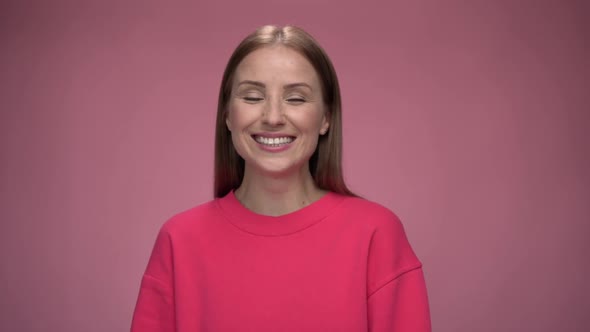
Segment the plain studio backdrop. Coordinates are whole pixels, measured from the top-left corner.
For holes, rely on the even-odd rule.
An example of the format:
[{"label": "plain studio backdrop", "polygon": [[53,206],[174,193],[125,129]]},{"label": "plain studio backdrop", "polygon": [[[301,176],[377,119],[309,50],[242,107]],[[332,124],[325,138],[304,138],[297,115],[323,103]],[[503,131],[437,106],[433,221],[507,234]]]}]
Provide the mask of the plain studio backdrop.
[{"label": "plain studio backdrop", "polygon": [[218,89],[225,64],[239,40],[262,24],[297,24],[315,36],[331,56],[340,78],[344,107],[344,164],[346,180],[354,191],[391,209],[401,217],[413,247],[424,264],[435,331],[586,331],[590,325],[589,262],[590,181],[588,4],[583,1],[350,1],[250,1],[136,2],[114,1],[3,1],[0,10],[1,144],[0,331],[128,331],[143,272],[159,227],[173,214],[212,199],[214,124]]}]

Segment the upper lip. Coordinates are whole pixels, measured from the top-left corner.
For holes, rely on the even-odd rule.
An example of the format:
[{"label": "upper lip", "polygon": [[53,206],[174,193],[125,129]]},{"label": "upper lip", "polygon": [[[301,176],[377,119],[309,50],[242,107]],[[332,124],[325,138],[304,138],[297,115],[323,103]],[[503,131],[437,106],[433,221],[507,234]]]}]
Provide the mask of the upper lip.
[{"label": "upper lip", "polygon": [[270,138],[274,138],[289,137],[295,137],[295,136],[284,133],[279,133],[273,132],[275,133],[269,132],[265,132],[261,133],[256,133],[251,136],[258,136]]}]

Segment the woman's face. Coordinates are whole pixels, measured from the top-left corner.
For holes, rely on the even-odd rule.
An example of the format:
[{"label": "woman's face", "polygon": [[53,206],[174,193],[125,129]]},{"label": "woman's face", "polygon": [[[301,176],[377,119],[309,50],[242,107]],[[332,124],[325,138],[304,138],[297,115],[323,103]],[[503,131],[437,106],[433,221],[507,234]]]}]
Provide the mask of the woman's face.
[{"label": "woman's face", "polygon": [[252,171],[273,176],[290,174],[308,169],[308,162],[317,145],[319,135],[325,133],[329,126],[328,118],[325,109],[319,77],[310,62],[298,52],[284,46],[277,45],[259,49],[246,56],[236,69],[232,86],[232,95],[228,105],[226,123],[232,134],[232,141],[237,152],[245,161],[247,171]]}]

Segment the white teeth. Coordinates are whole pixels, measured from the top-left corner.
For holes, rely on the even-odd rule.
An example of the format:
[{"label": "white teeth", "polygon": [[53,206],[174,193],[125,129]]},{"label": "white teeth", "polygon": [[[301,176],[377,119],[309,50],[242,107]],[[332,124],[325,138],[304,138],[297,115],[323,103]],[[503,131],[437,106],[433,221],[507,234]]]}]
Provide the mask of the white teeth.
[{"label": "white teeth", "polygon": [[290,137],[270,138],[260,136],[256,136],[256,141],[259,143],[271,146],[275,146],[285,144],[291,143],[294,139]]}]

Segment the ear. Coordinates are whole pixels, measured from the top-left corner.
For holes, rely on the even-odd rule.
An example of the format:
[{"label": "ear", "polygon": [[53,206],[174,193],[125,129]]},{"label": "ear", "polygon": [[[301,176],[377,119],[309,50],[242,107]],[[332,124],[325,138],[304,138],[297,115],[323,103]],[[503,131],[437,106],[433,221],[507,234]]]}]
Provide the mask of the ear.
[{"label": "ear", "polygon": [[329,112],[325,112],[323,117],[322,119],[322,123],[320,129],[320,135],[324,135],[328,131],[330,124],[329,120],[330,118],[330,114]]},{"label": "ear", "polygon": [[227,110],[224,111],[225,122],[227,127],[230,132],[232,131],[231,127],[231,122],[229,118]]}]

